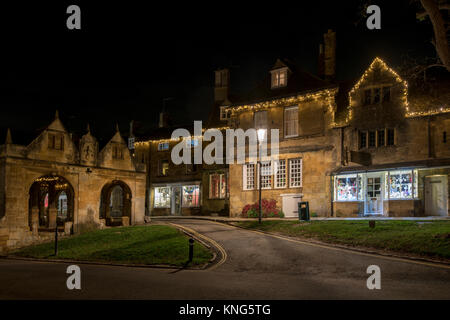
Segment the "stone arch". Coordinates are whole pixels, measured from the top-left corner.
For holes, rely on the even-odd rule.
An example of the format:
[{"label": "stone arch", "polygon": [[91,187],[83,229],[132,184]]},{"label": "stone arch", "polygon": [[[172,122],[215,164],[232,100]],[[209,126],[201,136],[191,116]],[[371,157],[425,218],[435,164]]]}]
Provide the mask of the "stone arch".
[{"label": "stone arch", "polygon": [[[68,180],[62,176],[49,174],[36,178],[31,185],[29,189],[29,228],[33,231],[53,229],[57,226],[60,227],[64,227],[67,222],[73,223],[74,219],[74,189]],[[65,207],[64,214],[58,214],[58,203],[62,194],[65,195]]]},{"label": "stone arch", "polygon": [[132,194],[131,190],[127,184],[120,180],[113,180],[113,181],[104,185],[101,192],[100,203],[99,218],[104,220],[106,225],[111,226],[129,225],[131,221],[132,198]]}]

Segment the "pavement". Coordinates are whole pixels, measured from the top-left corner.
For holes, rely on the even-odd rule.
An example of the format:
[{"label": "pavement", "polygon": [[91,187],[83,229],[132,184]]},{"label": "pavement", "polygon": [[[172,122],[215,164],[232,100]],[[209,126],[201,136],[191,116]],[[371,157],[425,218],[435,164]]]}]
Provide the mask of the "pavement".
[{"label": "pavement", "polygon": [[[174,219],[165,221],[174,223],[193,230],[204,239],[209,239],[224,251],[219,264],[205,270],[181,270],[78,264],[81,269],[81,290],[68,290],[66,286],[67,275],[65,270],[69,264],[4,259],[0,259],[0,299],[204,299],[265,299],[269,300],[284,299],[450,299],[450,266],[417,261],[405,260],[357,252],[281,238],[211,221],[194,219]],[[367,268],[372,265],[380,266],[381,273],[381,289],[369,290],[366,285],[368,277]]]}]

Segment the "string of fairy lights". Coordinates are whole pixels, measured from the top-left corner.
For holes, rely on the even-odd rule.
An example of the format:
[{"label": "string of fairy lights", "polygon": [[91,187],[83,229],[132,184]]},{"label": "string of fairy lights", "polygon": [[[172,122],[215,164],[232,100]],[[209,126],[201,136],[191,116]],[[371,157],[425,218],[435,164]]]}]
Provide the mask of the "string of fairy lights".
[{"label": "string of fairy lights", "polygon": [[[272,108],[296,105],[307,102],[320,100],[328,105],[328,110],[332,116],[331,127],[336,127],[340,125],[335,122],[335,116],[336,106],[335,97],[338,91],[337,87],[299,95],[255,103],[228,107],[231,112],[231,116],[235,117],[244,112],[253,112]],[[375,69],[379,68],[383,71],[390,73],[394,78],[397,84],[402,85],[402,94],[401,98],[405,111],[405,117],[418,117],[446,113],[450,112],[450,107],[444,106],[434,110],[418,111],[410,111],[408,99],[408,85],[407,81],[402,79],[396,71],[391,68],[380,58],[376,57],[358,81],[348,93],[349,103],[349,111],[344,123],[348,124],[353,116],[353,109],[356,105],[355,100],[353,97],[356,92],[364,83]],[[135,142],[136,147],[143,146],[148,146],[153,143],[158,143],[173,142],[188,139],[202,139],[202,136],[185,137],[160,139]],[[222,130],[231,129],[231,127],[226,126],[212,129]],[[202,133],[206,130],[207,129],[202,129]]]}]

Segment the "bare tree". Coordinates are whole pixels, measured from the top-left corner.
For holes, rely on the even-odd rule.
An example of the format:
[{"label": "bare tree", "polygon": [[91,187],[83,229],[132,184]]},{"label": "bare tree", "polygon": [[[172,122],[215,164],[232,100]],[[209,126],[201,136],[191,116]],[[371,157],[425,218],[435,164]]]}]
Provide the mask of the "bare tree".
[{"label": "bare tree", "polygon": [[424,10],[416,14],[416,16],[420,21],[428,17],[433,25],[434,37],[432,41],[438,56],[443,67],[450,71],[450,50],[448,36],[448,32],[450,29],[449,17],[450,5],[447,0],[419,0]]}]

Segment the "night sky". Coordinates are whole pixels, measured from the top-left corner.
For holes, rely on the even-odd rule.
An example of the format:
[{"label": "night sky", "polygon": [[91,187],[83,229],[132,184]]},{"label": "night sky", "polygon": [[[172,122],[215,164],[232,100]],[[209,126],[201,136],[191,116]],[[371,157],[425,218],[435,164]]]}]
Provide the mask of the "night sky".
[{"label": "night sky", "polygon": [[[383,57],[392,67],[399,66],[406,55],[417,58],[436,55],[430,42],[432,34],[431,23],[415,21],[415,9],[408,0],[374,1],[382,9],[382,30],[367,30],[365,20],[361,18],[363,1],[313,1],[308,6],[306,1],[273,2],[191,1],[176,2],[164,1],[162,5],[125,1],[117,2],[75,1],[60,1],[50,4],[43,1],[23,2],[6,6],[2,4],[0,20],[1,48],[0,130],[10,127],[14,131],[23,130],[32,131],[46,126],[53,118],[55,109],[59,109],[60,116],[71,130],[81,131],[89,121],[95,136],[109,138],[114,131],[115,122],[119,122],[121,129],[125,132],[131,119],[139,120],[143,127],[155,126],[165,97],[174,97],[166,104],[176,121],[183,123],[206,118],[213,100],[213,70],[222,67],[231,67],[231,80],[236,92],[249,90],[265,75],[278,57],[291,59],[307,71],[317,74],[317,60],[319,46],[327,29],[337,30],[337,78],[341,80],[358,78],[375,56]],[[71,4],[78,4],[81,8],[82,30],[78,31],[66,29],[66,7]]]}]

